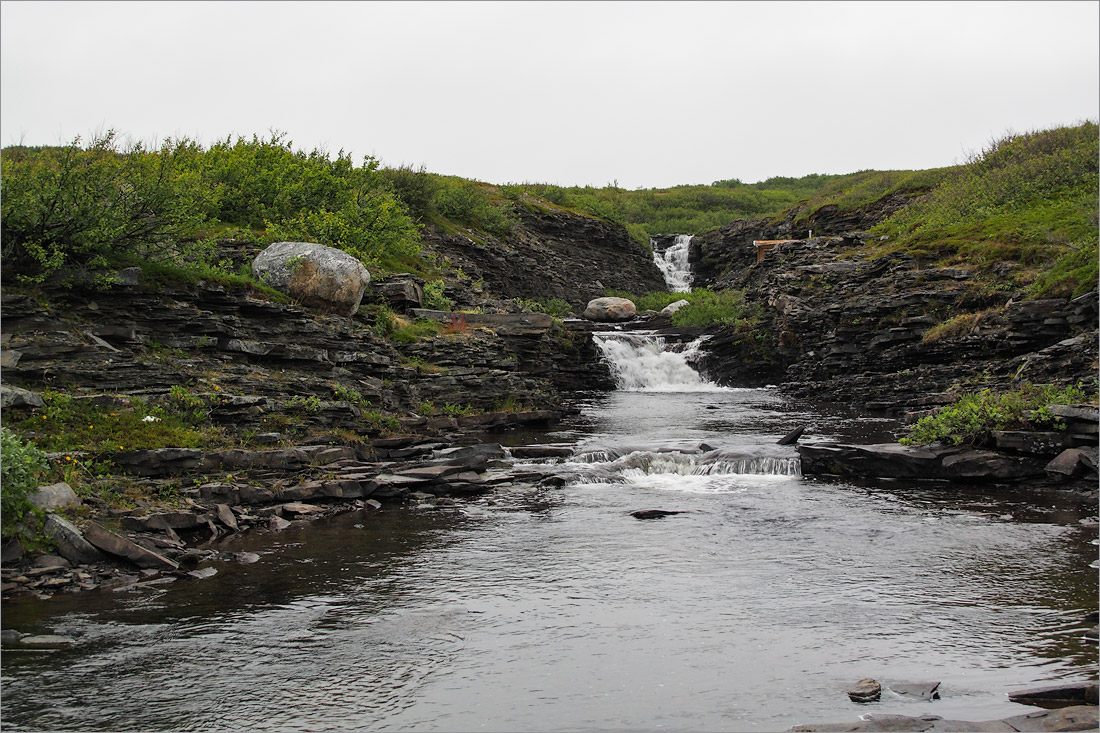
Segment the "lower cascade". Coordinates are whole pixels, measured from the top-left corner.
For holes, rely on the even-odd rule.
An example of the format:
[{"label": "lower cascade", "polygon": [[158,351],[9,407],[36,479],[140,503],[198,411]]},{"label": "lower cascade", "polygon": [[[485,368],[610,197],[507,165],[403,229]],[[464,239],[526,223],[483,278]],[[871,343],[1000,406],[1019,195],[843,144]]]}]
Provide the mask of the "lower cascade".
[{"label": "lower cascade", "polygon": [[593,339],[609,363],[617,382],[618,389],[629,391],[688,392],[724,391],[725,388],[707,380],[690,364],[700,354],[702,345],[708,337],[704,336],[686,344],[668,343],[665,338],[653,332],[637,331],[628,333],[620,332],[602,332],[593,334]]}]

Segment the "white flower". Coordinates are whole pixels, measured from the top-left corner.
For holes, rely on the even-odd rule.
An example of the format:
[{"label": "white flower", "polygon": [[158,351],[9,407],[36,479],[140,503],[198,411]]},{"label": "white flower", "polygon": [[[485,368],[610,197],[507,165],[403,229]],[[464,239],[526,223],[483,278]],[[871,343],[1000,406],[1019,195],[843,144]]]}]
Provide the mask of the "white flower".
[{"label": "white flower", "polygon": [[148,415],[143,418],[142,422],[156,422],[160,421],[160,418],[152,415]]}]

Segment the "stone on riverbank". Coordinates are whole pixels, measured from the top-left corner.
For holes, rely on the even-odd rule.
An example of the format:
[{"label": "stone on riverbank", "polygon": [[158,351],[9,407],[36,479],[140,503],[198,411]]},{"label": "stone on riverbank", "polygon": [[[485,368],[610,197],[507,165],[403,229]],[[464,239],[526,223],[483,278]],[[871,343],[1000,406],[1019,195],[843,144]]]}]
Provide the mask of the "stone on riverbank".
[{"label": "stone on riverbank", "polygon": [[92,545],[105,552],[128,560],[140,568],[150,568],[166,570],[177,570],[177,564],[156,552],[147,549],[110,531],[95,523],[91,523],[85,530],[84,536]]},{"label": "stone on riverbank", "polygon": [[834,443],[798,444],[802,475],[833,475],[847,477],[988,482],[1017,481],[1044,475],[1044,460],[1026,456],[1013,456],[990,451],[955,448],[906,446],[890,443],[885,444],[849,445]]},{"label": "stone on riverbank", "polygon": [[65,481],[43,486],[26,496],[32,505],[45,509],[55,509],[80,506],[81,501],[72,488]]},{"label": "stone on riverbank", "polygon": [[54,514],[49,514],[44,525],[44,532],[56,545],[59,553],[74,565],[99,562],[105,558],[98,549],[89,542],[76,526],[67,520]]},{"label": "stone on riverbank", "polygon": [[352,316],[358,309],[370,278],[368,271],[357,258],[339,249],[315,243],[299,242],[276,242],[265,249],[253,260],[252,270],[255,277],[308,306],[317,307],[346,316]]}]

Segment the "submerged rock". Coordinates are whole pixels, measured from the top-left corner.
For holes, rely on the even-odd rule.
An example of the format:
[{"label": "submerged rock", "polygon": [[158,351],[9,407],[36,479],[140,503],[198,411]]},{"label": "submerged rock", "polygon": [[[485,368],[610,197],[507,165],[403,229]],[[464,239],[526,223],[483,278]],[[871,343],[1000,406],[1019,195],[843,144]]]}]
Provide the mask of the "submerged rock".
[{"label": "submerged rock", "polygon": [[631,512],[632,516],[638,519],[655,519],[688,512],[685,510],[673,510],[649,509]]},{"label": "submerged rock", "polygon": [[901,697],[925,701],[939,699],[940,696],[938,690],[941,682],[931,682],[927,683],[899,683],[889,685],[888,689]]}]

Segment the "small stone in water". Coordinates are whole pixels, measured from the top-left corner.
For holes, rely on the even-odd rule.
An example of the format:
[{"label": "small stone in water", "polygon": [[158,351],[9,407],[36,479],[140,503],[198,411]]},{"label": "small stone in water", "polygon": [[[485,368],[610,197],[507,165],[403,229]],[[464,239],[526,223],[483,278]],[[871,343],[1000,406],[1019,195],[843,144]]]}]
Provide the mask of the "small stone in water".
[{"label": "small stone in water", "polygon": [[881,684],[872,678],[865,678],[858,682],[855,686],[847,691],[848,695],[853,702],[862,703],[876,701],[880,699],[881,691]]}]

